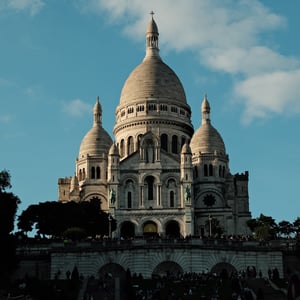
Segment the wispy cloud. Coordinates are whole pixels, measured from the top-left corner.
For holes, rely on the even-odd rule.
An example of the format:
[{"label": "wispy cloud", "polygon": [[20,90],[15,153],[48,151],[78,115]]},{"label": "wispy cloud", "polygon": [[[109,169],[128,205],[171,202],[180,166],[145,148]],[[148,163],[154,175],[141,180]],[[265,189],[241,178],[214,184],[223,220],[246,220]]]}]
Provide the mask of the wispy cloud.
[{"label": "wispy cloud", "polygon": [[[232,94],[235,99],[241,102],[244,107],[243,122],[249,122],[256,118],[265,118],[277,114],[286,113],[286,107],[295,105],[295,97],[299,97],[299,88],[295,81],[299,81],[300,65],[300,58],[282,54],[276,49],[276,45],[268,45],[265,37],[274,32],[288,26],[286,18],[273,12],[259,0],[246,1],[242,0],[229,0],[225,1],[209,0],[156,0],[150,1],[130,0],[126,1],[112,0],[78,0],[85,12],[102,13],[108,13],[110,22],[124,22],[124,33],[134,39],[140,39],[144,36],[145,26],[150,18],[148,14],[152,9],[157,13],[155,17],[161,34],[160,44],[161,48],[178,51],[191,51],[197,56],[199,63],[212,70],[228,74],[233,80]],[[300,109],[294,111],[300,113]]]},{"label": "wispy cloud", "polygon": [[4,78],[0,78],[0,87],[5,87],[13,85],[11,84],[13,83],[9,80]]},{"label": "wispy cloud", "polygon": [[45,3],[45,2],[41,0],[0,0],[0,11],[2,10],[9,9],[19,11],[28,11],[32,17],[33,16],[35,15],[44,7]]},{"label": "wispy cloud", "polygon": [[75,99],[68,102],[64,102],[63,105],[63,111],[70,115],[71,116],[75,117],[79,117],[83,116],[86,112],[90,113],[92,109],[91,105],[88,104],[79,99]]},{"label": "wispy cloud", "polygon": [[3,114],[5,115],[0,115],[0,123],[8,123],[12,121],[14,118],[15,120],[15,116],[11,114]]}]

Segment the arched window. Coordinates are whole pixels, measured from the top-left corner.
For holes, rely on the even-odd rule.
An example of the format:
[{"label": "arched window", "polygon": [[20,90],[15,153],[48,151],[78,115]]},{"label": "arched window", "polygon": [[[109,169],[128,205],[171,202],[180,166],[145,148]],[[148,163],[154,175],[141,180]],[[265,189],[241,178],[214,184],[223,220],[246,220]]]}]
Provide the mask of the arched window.
[{"label": "arched window", "polygon": [[82,179],[84,180],[86,178],[85,169],[86,168],[83,168],[83,172],[82,176],[83,178]]},{"label": "arched window", "polygon": [[148,141],[147,139],[146,148],[146,154],[145,152],[146,158],[146,163],[154,163],[155,156],[153,155],[155,155],[154,150],[154,145],[152,140],[150,138]]},{"label": "arched window", "polygon": [[167,134],[162,134],[161,137],[161,142],[160,140],[161,144],[161,148],[165,150],[166,151],[168,151],[168,138]]},{"label": "arched window", "polygon": [[95,179],[95,167],[92,167],[91,170],[91,179]]},{"label": "arched window", "polygon": [[222,177],[222,166],[220,164],[219,169],[219,177]]},{"label": "arched window", "polygon": [[175,135],[173,135],[172,138],[172,153],[173,153],[177,154],[178,152],[178,137]]},{"label": "arched window", "polygon": [[174,201],[175,203],[174,199],[175,201],[174,197],[175,199],[174,195],[174,191],[170,191],[170,207],[172,207],[172,209],[175,205]]},{"label": "arched window", "polygon": [[96,168],[96,178],[99,179],[100,179],[101,175],[100,167],[98,165]]},{"label": "arched window", "polygon": [[213,168],[212,164],[209,164],[209,176],[213,176]]},{"label": "arched window", "polygon": [[127,151],[128,155],[129,155],[134,152],[134,147],[133,138],[131,135],[128,139],[127,144]]},{"label": "arched window", "polygon": [[82,170],[80,168],[79,173],[79,179],[81,182],[82,178]]},{"label": "arched window", "polygon": [[122,139],[120,143],[120,156],[123,157],[124,157],[125,153],[125,151],[124,146],[125,148],[124,144],[124,140]]},{"label": "arched window", "polygon": [[148,176],[146,179],[147,188],[147,192],[148,200],[153,200],[154,198],[154,177],[152,176]]},{"label": "arched window", "polygon": [[204,164],[204,176],[208,176],[208,168],[207,164]]},{"label": "arched window", "polygon": [[132,208],[132,193],[129,191],[127,194],[127,208],[130,208],[128,209]]}]

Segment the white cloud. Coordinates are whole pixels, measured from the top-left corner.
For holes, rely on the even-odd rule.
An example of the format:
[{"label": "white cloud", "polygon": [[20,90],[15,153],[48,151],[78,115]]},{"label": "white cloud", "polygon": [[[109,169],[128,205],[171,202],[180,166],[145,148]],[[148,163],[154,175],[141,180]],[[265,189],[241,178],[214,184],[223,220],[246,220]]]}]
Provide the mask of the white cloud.
[{"label": "white cloud", "polygon": [[29,11],[30,15],[33,16],[37,14],[43,7],[45,5],[44,1],[40,0],[0,0],[0,10],[9,9],[10,9],[18,11]]},{"label": "white cloud", "polygon": [[63,105],[63,110],[70,115],[75,117],[79,117],[83,115],[87,112],[90,113],[92,109],[92,107],[88,104],[79,99],[75,99],[68,102],[65,102]]},{"label": "white cloud", "polygon": [[229,48],[225,50],[223,49],[211,49],[202,53],[202,57],[208,66],[216,70],[223,71],[232,74],[240,74],[248,76],[273,72],[279,70],[290,70],[294,69],[300,65],[300,60],[295,57],[288,57],[276,52],[269,48],[262,46],[254,46],[250,48]]},{"label": "white cloud", "polygon": [[300,91],[299,87],[300,77],[300,69],[293,71],[280,71],[251,77],[237,83],[234,90],[237,97],[244,100],[245,104],[245,111],[243,117],[243,122],[248,123],[256,118],[263,118],[268,117],[273,113],[277,114],[281,113],[288,114],[296,114],[300,113]]},{"label": "white cloud", "polygon": [[[108,13],[110,22],[124,22],[124,32],[133,39],[141,40],[144,36],[145,26],[150,18],[148,14],[152,9],[157,13],[154,17],[157,22],[161,36],[160,41],[161,48],[170,50],[183,51],[192,51],[199,59],[199,63],[210,69],[231,75],[234,83],[233,90],[233,95],[243,102],[245,108],[244,119],[250,121],[256,118],[264,118],[275,113],[284,113],[287,105],[294,103],[295,96],[299,94],[297,84],[300,61],[299,57],[293,57],[284,55],[272,47],[266,43],[268,34],[281,29],[287,25],[285,18],[273,12],[259,0],[228,0],[224,1],[214,0],[155,0],[151,1],[129,0],[125,1],[113,0],[80,0],[84,5],[84,10],[95,13]],[[256,95],[260,95],[258,101]]]}]

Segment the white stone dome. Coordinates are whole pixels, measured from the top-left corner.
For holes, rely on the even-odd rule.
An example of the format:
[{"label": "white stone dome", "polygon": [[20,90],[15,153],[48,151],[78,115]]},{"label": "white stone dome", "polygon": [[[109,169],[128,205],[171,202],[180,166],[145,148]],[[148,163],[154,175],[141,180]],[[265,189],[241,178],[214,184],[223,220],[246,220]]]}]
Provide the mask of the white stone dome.
[{"label": "white stone dome", "polygon": [[99,98],[98,97],[96,103],[94,107],[94,122],[93,126],[84,137],[81,143],[79,151],[79,158],[90,156],[102,156],[103,154],[107,155],[110,148],[113,142],[110,136],[107,132],[102,126],[102,111],[101,106],[99,102]]},{"label": "white stone dome", "polygon": [[197,155],[201,152],[202,154],[209,153],[217,153],[222,155],[226,155],[226,151],[224,142],[219,132],[211,125],[210,118],[210,106],[206,96],[205,97],[201,105],[202,115],[202,123],[200,127],[196,130],[191,140],[190,146],[193,154]]},{"label": "white stone dome", "polygon": [[186,96],[182,85],[179,79],[173,70],[158,57],[153,56],[146,59],[131,72],[123,87],[120,98],[120,106],[133,104],[149,99],[156,99],[159,101],[172,101],[173,103],[184,104],[186,105]]}]

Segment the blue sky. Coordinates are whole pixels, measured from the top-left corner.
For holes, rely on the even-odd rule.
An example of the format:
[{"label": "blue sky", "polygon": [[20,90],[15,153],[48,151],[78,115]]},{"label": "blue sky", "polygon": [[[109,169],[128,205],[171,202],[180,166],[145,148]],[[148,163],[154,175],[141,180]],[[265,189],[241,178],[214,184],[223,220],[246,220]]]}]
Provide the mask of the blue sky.
[{"label": "blue sky", "polygon": [[233,174],[249,171],[250,208],[254,218],[261,213],[274,217],[278,221],[285,220],[294,221],[300,214],[299,180],[300,160],[300,78],[299,1],[249,0],[163,0],[144,1],[136,0],[0,0],[0,170],[7,169],[11,172],[12,190],[21,200],[20,211],[35,203],[58,200],[57,181],[59,177],[72,176],[75,170],[75,162],[82,138],[92,125],[92,110],[96,97],[100,97],[103,110],[103,126],[111,136],[115,120],[115,111],[123,84],[130,73],[142,60],[145,54],[145,31],[152,9],[159,29],[160,56],[176,73],[182,81],[192,112],[192,122],[196,130],[201,124],[200,106],[205,92],[210,102],[212,123],[223,137],[230,160],[230,169]]}]

